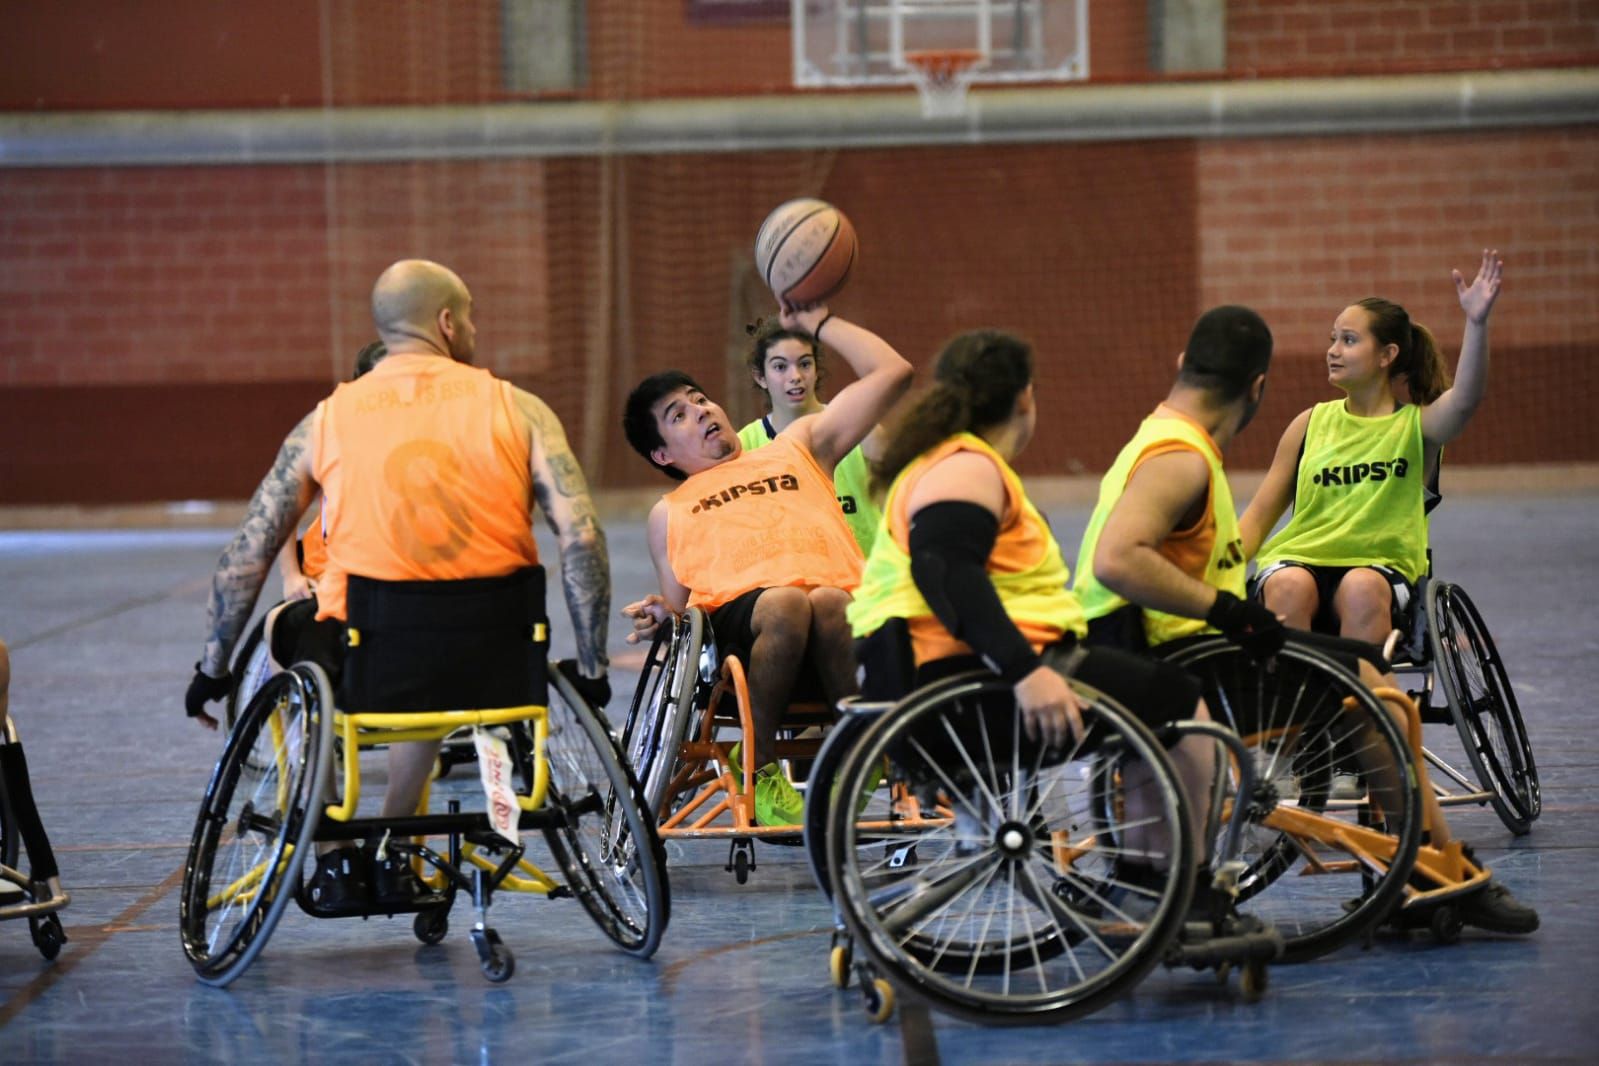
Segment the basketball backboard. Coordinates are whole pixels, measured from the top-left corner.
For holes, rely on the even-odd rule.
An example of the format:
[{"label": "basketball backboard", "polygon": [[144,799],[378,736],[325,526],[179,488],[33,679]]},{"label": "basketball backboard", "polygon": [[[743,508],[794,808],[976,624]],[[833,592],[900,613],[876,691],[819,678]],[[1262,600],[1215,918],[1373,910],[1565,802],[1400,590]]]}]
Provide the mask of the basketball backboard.
[{"label": "basketball backboard", "polygon": [[969,81],[1004,84],[1080,80],[1088,77],[1087,0],[791,0],[795,84],[799,87],[872,87],[922,83],[929,56],[958,57]]}]

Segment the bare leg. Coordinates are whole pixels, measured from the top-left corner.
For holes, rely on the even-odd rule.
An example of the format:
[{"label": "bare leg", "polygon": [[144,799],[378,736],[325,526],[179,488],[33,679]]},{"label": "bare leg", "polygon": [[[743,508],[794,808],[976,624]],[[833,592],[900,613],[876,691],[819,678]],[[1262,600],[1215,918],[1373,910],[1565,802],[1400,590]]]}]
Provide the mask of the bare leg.
[{"label": "bare leg", "polygon": [[425,785],[431,774],[440,745],[440,741],[421,741],[389,745],[389,779],[382,806],[381,816],[387,818],[415,815]]},{"label": "bare leg", "polygon": [[811,624],[809,643],[811,661],[819,673],[825,696],[831,706],[836,707],[839,700],[858,693],[853,635],[844,613],[852,597],[846,592],[838,588],[822,587],[810,590]]},{"label": "bare leg", "polygon": [[[1208,864],[1211,838],[1209,820],[1211,793],[1215,778],[1215,741],[1205,736],[1187,736],[1169,751],[1186,804],[1188,828],[1196,843],[1196,859],[1201,865]],[[1161,800],[1152,784],[1152,776],[1143,762],[1137,762],[1125,767],[1126,820],[1135,827],[1127,832],[1127,843],[1133,851],[1156,855],[1170,852],[1170,842],[1158,827]],[[1198,721],[1212,720],[1202,699],[1196,705],[1193,716]],[[1165,868],[1165,863],[1155,862],[1156,868]]]},{"label": "bare leg", "polygon": [[756,737],[746,739],[753,745],[755,767],[760,767],[774,761],[776,735],[787,708],[805,651],[811,627],[811,603],[806,591],[798,587],[769,588],[759,596],[752,617],[753,646],[750,650],[747,674]]},{"label": "bare leg", "polygon": [[1262,590],[1262,597],[1266,606],[1284,620],[1284,624],[1289,628],[1308,631],[1319,606],[1319,595],[1315,580],[1310,573],[1298,567],[1286,567],[1275,572],[1268,577]]}]

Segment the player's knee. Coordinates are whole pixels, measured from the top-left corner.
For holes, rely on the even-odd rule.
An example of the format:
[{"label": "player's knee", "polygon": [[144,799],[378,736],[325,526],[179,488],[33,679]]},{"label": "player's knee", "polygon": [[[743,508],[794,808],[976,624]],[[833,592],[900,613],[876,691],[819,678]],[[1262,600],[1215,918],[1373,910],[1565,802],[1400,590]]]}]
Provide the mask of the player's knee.
[{"label": "player's knee", "polygon": [[1309,571],[1297,566],[1288,566],[1275,571],[1267,577],[1262,587],[1262,597],[1266,606],[1280,613],[1291,611],[1307,611],[1313,614],[1319,605],[1319,597],[1315,578]]},{"label": "player's knee", "polygon": [[762,592],[757,602],[752,619],[752,628],[756,638],[774,638],[782,640],[797,640],[802,648],[811,625],[812,615],[811,601],[805,589],[793,587],[775,587]]},{"label": "player's knee", "polygon": [[846,612],[851,600],[850,594],[844,590],[832,587],[819,587],[809,590],[808,595],[813,622],[818,627],[834,628],[848,625]]},{"label": "player's knee", "polygon": [[1377,619],[1385,624],[1391,611],[1392,591],[1387,579],[1377,571],[1367,568],[1356,568],[1349,571],[1340,582],[1335,599],[1335,606],[1341,619],[1363,625]]}]

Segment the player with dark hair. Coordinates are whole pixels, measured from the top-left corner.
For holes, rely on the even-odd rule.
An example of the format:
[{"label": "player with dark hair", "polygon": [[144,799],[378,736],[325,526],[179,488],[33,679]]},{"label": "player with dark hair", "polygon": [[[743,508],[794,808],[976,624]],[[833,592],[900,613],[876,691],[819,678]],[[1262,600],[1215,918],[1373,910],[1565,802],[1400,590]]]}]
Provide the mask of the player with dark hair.
[{"label": "player with dark hair", "polygon": [[856,691],[855,661],[844,609],[858,580],[863,556],[836,501],[833,473],[840,460],[859,445],[909,385],[913,368],[883,339],[819,306],[781,311],[782,327],[829,344],[859,376],[819,412],[798,418],[761,449],[745,450],[724,412],[689,375],[673,370],[650,376],[633,390],[626,402],[623,427],[630,444],[655,468],[683,483],[660,499],[648,516],[648,540],[661,591],[623,609],[635,626],[629,642],[647,637],[671,615],[696,605],[707,610],[720,652],[745,656],[756,735],[752,739],[756,820],[763,825],[800,823],[804,802],[775,760],[773,751],[780,722],[807,662],[830,704]]}]

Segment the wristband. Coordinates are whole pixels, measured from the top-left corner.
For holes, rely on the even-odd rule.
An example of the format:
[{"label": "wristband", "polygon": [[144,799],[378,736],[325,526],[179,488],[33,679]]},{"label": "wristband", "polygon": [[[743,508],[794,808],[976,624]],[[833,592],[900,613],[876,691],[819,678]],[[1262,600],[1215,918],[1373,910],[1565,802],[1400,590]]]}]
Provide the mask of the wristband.
[{"label": "wristband", "polygon": [[821,331],[824,326],[834,318],[834,314],[830,311],[817,325],[812,332],[813,337],[819,344],[821,341]]}]

